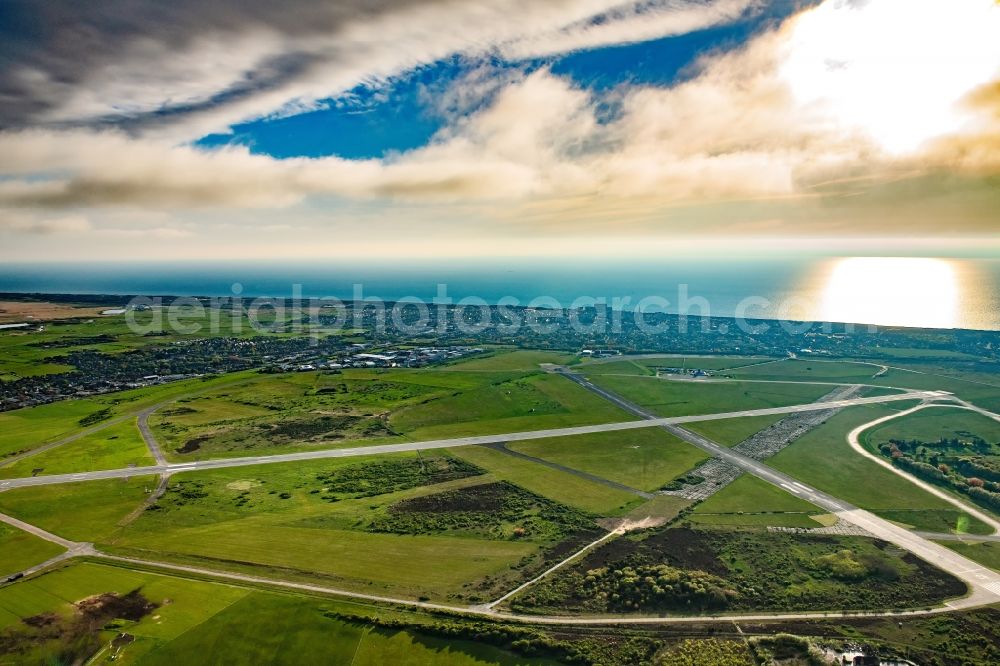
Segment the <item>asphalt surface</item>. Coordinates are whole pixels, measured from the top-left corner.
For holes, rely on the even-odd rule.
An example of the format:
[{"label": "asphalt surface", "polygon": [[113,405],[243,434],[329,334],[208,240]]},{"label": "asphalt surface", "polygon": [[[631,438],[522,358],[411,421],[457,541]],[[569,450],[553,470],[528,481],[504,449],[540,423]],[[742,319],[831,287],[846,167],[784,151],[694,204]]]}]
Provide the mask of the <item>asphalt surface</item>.
[{"label": "asphalt surface", "polygon": [[[0,482],[0,489],[152,474],[166,475],[186,471],[338,457],[345,457],[525,440],[650,427],[662,427],[716,457],[726,460],[752,474],[826,510],[882,539],[896,544],[965,581],[970,587],[970,594],[932,609],[896,612],[889,611],[864,615],[900,617],[926,615],[976,607],[1000,601],[1000,575],[914,533],[806,485],[755,460],[742,455],[681,427],[682,423],[737,417],[800,412],[913,399],[940,399],[951,394],[935,391],[922,391],[896,395],[833,401],[788,407],[684,417],[660,418],[572,373],[562,372],[569,378],[643,419],[638,421],[444,440],[209,461],[8,480]],[[136,565],[244,582],[323,593],[371,601],[398,604],[432,610],[442,610],[538,624],[591,625],[630,625],[703,622],[712,619],[727,621],[826,619],[843,616],[858,617],[858,613],[819,612],[776,614],[728,614],[682,617],[624,617],[618,616],[596,617],[528,616],[494,611],[493,605],[470,608],[372,595],[319,586],[188,566],[113,556],[94,550],[91,544],[72,542],[11,517],[0,514],[0,520],[67,548],[65,553],[23,572],[28,575],[67,558],[85,555]],[[509,598],[527,586],[520,586],[497,601]],[[977,409],[999,421],[999,416]],[[860,428],[872,427],[874,421]]]},{"label": "asphalt surface", "polygon": [[[971,588],[968,596],[948,602],[946,606],[953,609],[970,608],[1000,601],[1000,574],[925,538],[833,496],[806,485],[754,459],[744,456],[701,435],[685,429],[674,423],[665,423],[660,427],[714,456],[735,465],[751,474],[821,508],[847,522],[862,528],[878,538],[899,546],[964,581]],[[562,375],[632,413],[654,421],[662,421],[641,407],[566,370],[556,370]],[[855,441],[859,433],[888,419],[876,419],[857,428],[850,435]]]},{"label": "asphalt surface", "polygon": [[604,486],[639,496],[645,499],[652,499],[654,494],[633,488],[629,486],[592,474],[543,459],[525,454],[511,449],[504,443],[483,445],[483,446],[508,455],[570,474]]},{"label": "asphalt surface", "polygon": [[170,571],[233,581],[330,595],[372,602],[392,604],[426,610],[450,612],[529,624],[595,626],[684,624],[704,623],[708,621],[769,621],[873,617],[908,617],[934,615],[958,610],[957,606],[947,605],[926,609],[904,611],[860,612],[817,611],[813,612],[787,613],[721,614],[678,616],[560,616],[547,616],[525,615],[496,611],[489,605],[468,607],[375,595],[305,583],[300,583],[198,567],[130,558],[96,552],[91,554],[98,558],[140,567]]},{"label": "asphalt surface", "polygon": [[137,424],[140,433],[157,465],[166,465],[167,461],[159,444],[148,423],[149,416],[166,403],[162,403],[143,410],[138,413]]},{"label": "asphalt surface", "polygon": [[[939,399],[950,394],[938,391],[915,391],[907,393],[770,408],[711,414],[659,418],[532,431],[405,443],[310,451],[294,453],[198,461],[54,475],[45,475],[0,481],[0,491],[16,488],[59,484],[201,470],[382,454],[491,444],[538,439],[667,426],[700,421],[802,412],[915,399]],[[607,394],[612,402],[623,406],[620,398]],[[603,395],[607,393],[597,387],[592,387]],[[594,385],[579,377],[589,387]]]},{"label": "asphalt surface", "polygon": [[988,542],[1000,543],[1000,535],[996,534],[986,535],[971,534],[965,533],[960,534],[950,533],[943,533],[919,531],[914,531],[914,533],[924,538],[936,541],[950,541],[967,543]]},{"label": "asphalt surface", "polygon": [[103,430],[111,426],[124,422],[133,417],[133,415],[129,414],[111,419],[93,427],[87,428],[67,437],[51,442],[10,457],[0,460],[0,467],[5,467],[13,464],[19,461],[67,444],[99,431]]},{"label": "asphalt surface", "polygon": [[894,466],[890,462],[875,455],[864,448],[859,441],[861,433],[885,422],[909,415],[924,409],[935,408],[970,409],[993,418],[996,416],[979,408],[971,407],[967,404],[945,403],[930,403],[917,406],[870,422],[857,427],[848,434],[848,441],[853,449],[861,455],[895,474],[900,476],[929,493],[955,506],[993,528],[994,532],[1000,532],[1000,522],[971,505],[936,487]]}]

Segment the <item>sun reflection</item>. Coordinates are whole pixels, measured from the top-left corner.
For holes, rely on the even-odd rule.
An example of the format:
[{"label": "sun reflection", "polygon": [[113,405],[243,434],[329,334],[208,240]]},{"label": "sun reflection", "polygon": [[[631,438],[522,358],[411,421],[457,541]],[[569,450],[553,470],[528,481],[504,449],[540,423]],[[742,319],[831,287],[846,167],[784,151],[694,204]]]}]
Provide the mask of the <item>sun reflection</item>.
[{"label": "sun reflection", "polygon": [[836,260],[825,281],[818,319],[827,321],[938,328],[951,328],[957,326],[960,286],[955,267],[948,260],[928,258],[879,257],[855,257]]}]

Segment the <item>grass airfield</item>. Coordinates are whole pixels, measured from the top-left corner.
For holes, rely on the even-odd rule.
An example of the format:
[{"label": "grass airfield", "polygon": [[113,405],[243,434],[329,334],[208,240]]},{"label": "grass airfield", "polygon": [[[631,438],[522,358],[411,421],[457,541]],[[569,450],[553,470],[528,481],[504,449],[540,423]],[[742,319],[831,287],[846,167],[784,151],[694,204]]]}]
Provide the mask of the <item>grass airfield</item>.
[{"label": "grass airfield", "polygon": [[[587,595],[618,589],[610,577],[630,553],[663,576],[709,568],[703,586],[738,592],[728,609],[831,609],[860,581],[870,581],[879,594],[856,603],[933,604],[955,592],[951,580],[863,537],[802,537],[772,532],[768,528],[822,529],[831,516],[775,487],[745,475],[699,504],[652,493],[696,468],[706,457],[702,451],[656,428],[511,443],[508,451],[476,445],[424,452],[176,473],[154,507],[137,512],[158,482],[155,477],[17,489],[0,493],[0,510],[70,540],[93,542],[106,553],[325,586],[368,594],[472,605],[496,598],[592,540],[621,519],[667,524],[615,539],[511,601],[516,609],[533,613],[560,606],[580,613],[703,612],[713,601],[683,609],[640,594],[631,606],[604,604]],[[268,375],[250,373],[69,402],[0,415],[0,446],[11,452],[81,433],[79,439],[0,468],[0,478],[150,464],[134,413],[162,401],[149,423],[171,460],[179,461],[420,440],[631,420],[632,416],[561,377],[543,372],[538,363],[570,362],[569,356],[544,352],[511,352],[420,370],[357,370]],[[353,606],[346,602],[183,578],[85,561],[0,589],[0,626],[20,636],[24,618],[48,613],[78,618],[73,602],[110,591],[123,596],[137,589],[156,607],[135,620],[118,620],[83,639],[108,644],[102,660],[116,653],[124,663],[176,663],[187,655],[247,644],[232,663],[298,662],[321,641],[328,646],[330,663],[547,663],[524,653],[415,629],[427,616],[405,613],[409,627],[341,619]],[[701,362],[740,381],[721,383],[657,379],[654,373],[675,359],[624,359],[579,365],[591,380],[663,415],[697,414],[807,403],[831,391],[828,381],[930,389],[934,376],[892,370],[878,378],[872,365],[716,357]],[[848,408],[794,442],[767,463],[809,484],[912,529],[943,533],[987,534],[988,526],[853,452],[844,438],[853,427],[907,406],[898,403]],[[869,447],[888,437],[936,437],[967,431],[998,442],[1000,425],[973,414],[934,408],[866,432]],[[0,571],[14,572],[62,552],[52,544],[0,524]],[[781,417],[749,417],[691,424],[691,429],[731,447]],[[796,572],[789,596],[764,585],[752,595],[745,589],[754,578],[785,569]],[[998,566],[995,544],[941,542],[993,568]],[[698,534],[705,558],[671,554],[681,534]],[[970,399],[991,388],[947,376],[941,383],[962,385]],[[99,431],[78,421],[104,408],[110,411]],[[23,654],[43,657],[57,644],[41,641]],[[586,567],[608,569],[588,588]],[[396,612],[363,605],[363,613],[397,617]],[[135,640],[113,649],[114,635],[125,632]],[[736,558],[738,545],[758,552],[751,558]],[[275,626],[286,627],[289,637],[277,639]]]}]

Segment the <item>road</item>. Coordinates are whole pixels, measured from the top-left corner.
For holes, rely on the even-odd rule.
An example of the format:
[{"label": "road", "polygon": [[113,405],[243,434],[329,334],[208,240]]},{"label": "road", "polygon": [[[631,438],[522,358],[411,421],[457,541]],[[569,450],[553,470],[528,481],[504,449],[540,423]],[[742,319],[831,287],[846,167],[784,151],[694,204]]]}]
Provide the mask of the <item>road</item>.
[{"label": "road", "polygon": [[71,435],[29,450],[17,455],[0,460],[0,467],[6,467],[19,461],[67,444],[89,435],[126,421],[132,418],[138,418],[138,428],[157,465],[165,465],[166,461],[158,442],[148,425],[148,417],[157,410],[182,398],[198,395],[205,392],[243,383],[249,380],[245,378],[240,380],[226,383],[212,385],[197,391],[180,396],[172,397],[136,412],[131,412],[117,416],[92,427],[82,430]]},{"label": "road", "polygon": [[150,415],[166,403],[162,403],[145,409],[138,413],[137,424],[140,433],[157,465],[162,466],[166,465],[167,461],[157,440],[150,428],[148,422]]},{"label": "road", "polygon": [[35,526],[5,514],[0,513],[0,521],[42,539],[61,546],[65,551],[41,563],[37,564],[19,572],[13,572],[0,579],[0,587],[10,581],[25,577],[44,570],[63,561],[76,557],[96,554],[92,544],[84,542],[73,542]]},{"label": "road", "polygon": [[644,491],[595,475],[547,460],[522,453],[509,448],[505,443],[483,445],[489,448],[511,456],[582,478],[586,480],[647,499],[652,499],[655,494]]},{"label": "road", "polygon": [[[337,449],[325,449],[294,453],[162,464],[149,466],[0,480],[0,491],[9,489],[99,480],[127,478],[145,475],[171,474],[190,471],[314,460],[450,448],[473,445],[485,445],[509,442],[668,426],[710,420],[769,415],[776,415],[915,399],[919,400],[938,399],[951,395],[941,391],[914,391],[906,393],[769,408],[710,414],[660,418],[656,417],[639,420],[511,433]],[[620,400],[611,395],[612,403]],[[590,386],[585,379],[578,378]],[[599,392],[604,390],[594,387]]]},{"label": "road", "polygon": [[1000,535],[996,534],[985,535],[981,535],[965,533],[960,534],[950,533],[946,533],[928,532],[916,530],[914,533],[924,538],[936,541],[950,541],[970,543],[985,542],[991,542],[1000,543]]},{"label": "road", "polygon": [[[847,522],[862,528],[878,538],[899,546],[960,579],[969,586],[970,594],[965,597],[951,601],[946,604],[951,609],[970,608],[1000,601],[1000,574],[925,538],[898,526],[871,513],[809,486],[754,459],[744,456],[729,448],[720,445],[701,435],[685,429],[673,422],[660,424],[662,428],[708,453],[712,456],[726,461],[761,479],[821,508]],[[646,418],[650,421],[664,421],[641,407],[567,370],[556,370],[565,377],[603,397],[629,412]],[[857,434],[881,420],[877,419],[850,433],[856,440]],[[828,405],[843,401],[831,401]]]},{"label": "road", "polygon": [[993,528],[994,532],[1000,532],[1000,522],[976,508],[969,503],[964,502],[939,488],[897,468],[888,461],[873,454],[864,448],[860,442],[860,435],[864,432],[885,422],[906,416],[928,408],[943,407],[955,409],[968,409],[988,416],[992,418],[998,418],[994,414],[960,401],[954,403],[922,404],[906,410],[877,419],[861,425],[852,430],[848,435],[849,444],[856,452],[893,473],[898,475],[929,493],[957,507]]},{"label": "road", "polygon": [[16,455],[0,460],[0,467],[6,467],[22,460],[64,445],[80,439],[89,435],[125,421],[133,417],[132,413],[111,419],[96,426],[84,429],[74,434],[37,447]]},{"label": "road", "polygon": [[583,554],[599,546],[605,542],[624,533],[624,529],[618,529],[610,532],[583,547],[549,568],[530,580],[524,583],[495,600],[480,607],[473,607],[490,611],[500,604],[524,590],[532,586],[545,577],[575,560]]},{"label": "road", "polygon": [[[913,399],[932,400],[951,396],[940,391],[916,391],[902,394],[813,403],[805,405],[694,416],[660,418],[572,373],[561,372],[568,378],[643,419],[636,421],[401,444],[372,446],[188,463],[7,480],[0,483],[0,489],[152,474],[169,474],[186,471],[329,458],[345,457],[516,441],[650,427],[662,427],[712,455],[736,465],[748,472],[857,526],[884,540],[895,544],[965,581],[969,585],[970,594],[930,610],[870,614],[898,617],[972,608],[1000,601],[1000,575],[916,534],[806,485],[756,460],[744,456],[679,426],[684,423],[718,419],[800,412]],[[71,542],[10,517],[0,516],[1,520],[61,545],[68,550],[52,562],[82,554],[132,564],[252,583],[331,594],[367,600],[542,624],[645,624],[703,622],[707,619],[751,621],[781,619],[820,619],[841,616],[837,613],[812,613],[729,615],[681,617],[596,617],[524,616],[496,611],[493,607],[463,607],[378,596],[318,586],[187,566],[131,559],[98,552],[89,544]],[[501,598],[506,599],[521,590],[523,586]],[[50,562],[31,569],[38,570]]]},{"label": "road", "polygon": [[94,552],[93,557],[136,567],[148,568],[264,586],[288,589],[435,611],[440,611],[529,624],[592,626],[689,624],[716,621],[722,622],[743,621],[827,620],[839,618],[876,617],[908,617],[932,615],[950,612],[959,609],[951,604],[920,610],[874,612],[855,612],[822,611],[791,613],[714,614],[679,616],[652,615],[646,616],[554,616],[526,615],[497,611],[487,606],[462,606],[369,594],[306,583],[302,583],[183,565],[130,558]]}]

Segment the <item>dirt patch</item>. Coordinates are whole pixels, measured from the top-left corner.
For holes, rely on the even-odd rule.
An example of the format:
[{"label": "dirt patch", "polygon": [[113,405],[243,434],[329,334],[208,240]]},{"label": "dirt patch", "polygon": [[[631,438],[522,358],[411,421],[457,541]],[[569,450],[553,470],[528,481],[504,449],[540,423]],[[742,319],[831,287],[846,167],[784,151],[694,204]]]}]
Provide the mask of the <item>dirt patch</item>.
[{"label": "dirt patch", "polygon": [[111,305],[98,307],[78,307],[71,304],[44,302],[0,301],[0,323],[17,323],[27,321],[46,321],[58,319],[89,317],[100,316],[101,312],[113,306]]},{"label": "dirt patch", "polygon": [[245,491],[262,485],[260,481],[252,480],[239,480],[226,484],[226,487],[231,490]]},{"label": "dirt patch", "polygon": [[76,607],[83,617],[96,620],[121,619],[132,621],[138,621],[157,607],[143,596],[137,589],[123,596],[113,593],[106,593],[87,598],[76,603]]},{"label": "dirt patch", "polygon": [[176,453],[185,454],[195,452],[201,448],[201,444],[211,439],[211,436],[199,436],[186,441],[183,446],[175,449]]},{"label": "dirt patch", "polygon": [[[102,647],[101,631],[113,620],[138,621],[158,607],[146,598],[138,589],[126,594],[106,593],[89,597],[74,604],[75,612],[67,616],[51,613],[47,613],[25,618],[20,626],[11,627],[0,631],[0,654],[10,659],[12,663],[23,663],[23,657],[42,647],[42,652],[58,655],[54,662],[68,664],[83,664]],[[120,634],[117,639],[119,647],[126,645],[134,639],[127,634]]]},{"label": "dirt patch", "polygon": [[166,409],[160,411],[162,416],[175,416],[191,414],[199,412],[196,409],[184,406]]}]

